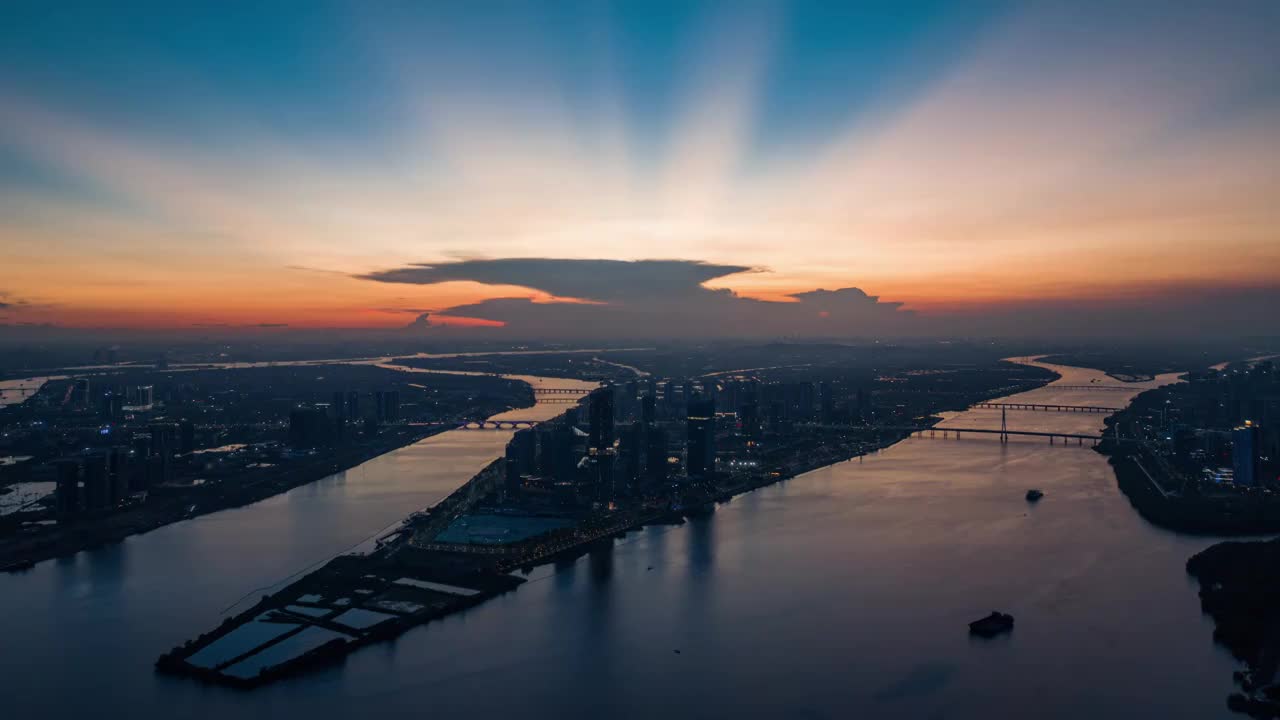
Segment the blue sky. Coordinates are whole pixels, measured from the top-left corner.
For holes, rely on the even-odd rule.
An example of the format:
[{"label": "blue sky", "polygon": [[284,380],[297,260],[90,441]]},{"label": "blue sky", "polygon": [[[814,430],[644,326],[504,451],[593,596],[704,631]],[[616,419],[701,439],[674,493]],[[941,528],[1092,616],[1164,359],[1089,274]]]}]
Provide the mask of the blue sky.
[{"label": "blue sky", "polygon": [[[25,272],[0,274],[0,291],[28,316],[64,323],[184,324],[266,313],[260,322],[398,323],[390,305],[441,310],[512,297],[556,302],[543,288],[460,279],[415,288],[388,288],[368,279],[381,271],[466,258],[673,259],[750,268],[708,286],[775,303],[816,288],[859,288],[927,315],[1106,302],[1270,287],[1280,263],[1274,235],[1280,117],[1280,3],[1257,0],[1206,2],[542,2],[324,3],[8,2],[0,12],[0,261]],[[66,273],[64,258],[89,260]]]}]

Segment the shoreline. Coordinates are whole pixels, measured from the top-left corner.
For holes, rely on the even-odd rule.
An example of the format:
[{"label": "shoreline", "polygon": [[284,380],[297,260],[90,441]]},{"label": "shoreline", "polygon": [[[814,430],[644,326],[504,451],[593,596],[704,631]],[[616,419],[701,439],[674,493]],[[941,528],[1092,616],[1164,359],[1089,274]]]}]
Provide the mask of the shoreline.
[{"label": "shoreline", "polygon": [[[264,595],[251,607],[223,620],[218,626],[158,656],[155,671],[239,689],[250,689],[332,664],[368,645],[400,636],[408,630],[470,608],[496,596],[516,589],[525,581],[512,573],[581,556],[599,543],[654,525],[682,524],[689,518],[705,514],[734,497],[886,449],[912,436],[910,431],[852,427],[839,441],[830,443],[834,450],[818,454],[797,455],[772,473],[750,476],[730,486],[699,492],[686,507],[638,508],[572,528],[501,547],[434,544],[423,547],[412,544],[414,525],[452,516],[497,486],[499,457],[434,506],[406,518],[397,529],[387,532],[377,548],[368,554],[339,555],[275,593]],[[282,637],[208,666],[190,660],[239,629],[271,617],[290,619],[306,629],[323,628],[336,635],[332,640],[247,677],[236,665],[284,640],[306,631],[290,630]],[[408,602],[419,609],[396,614],[368,628],[356,628],[337,622],[354,608],[368,612],[369,608],[390,609],[390,602]],[[453,586],[468,593],[453,597],[405,589],[416,584]],[[1029,388],[1000,388],[998,397],[1040,389],[1061,378],[1056,374]],[[924,430],[948,419],[935,414]],[[982,395],[973,402],[989,399]]]},{"label": "shoreline", "polygon": [[[398,637],[411,629],[466,610],[518,588],[525,580],[514,573],[578,558],[598,544],[656,525],[682,525],[690,518],[714,512],[714,506],[729,502],[735,497],[885,449],[911,437],[905,434],[871,448],[803,464],[781,475],[743,483],[706,497],[707,509],[674,510],[664,509],[625,515],[613,523],[591,528],[571,541],[538,553],[501,552],[487,568],[476,569],[447,579],[477,593],[439,602],[419,612],[388,619],[345,642],[332,641],[251,677],[239,677],[220,672],[259,649],[232,658],[218,667],[201,667],[188,660],[222,638],[268,614],[296,607],[317,584],[369,584],[372,577],[407,579],[431,577],[424,582],[437,583],[442,580],[436,567],[441,551],[414,547],[408,540],[410,532],[366,555],[352,554],[339,555],[275,593],[264,595],[252,607],[224,619],[217,627],[160,655],[154,664],[158,673],[190,677],[210,684],[248,690],[334,664],[361,648]],[[496,459],[429,511],[450,512],[451,501],[472,494],[472,485],[495,478]],[[413,522],[411,517],[386,536],[401,534]],[[295,636],[291,631],[275,642]]]},{"label": "shoreline", "polygon": [[121,542],[129,537],[146,533],[174,523],[259,502],[336,474],[350,470],[372,460],[452,429],[445,425],[429,428],[401,425],[394,436],[381,439],[370,447],[354,448],[271,477],[238,487],[227,487],[221,483],[203,486],[179,497],[153,501],[154,505],[138,507],[93,519],[86,523],[70,526],[55,536],[25,538],[20,536],[0,543],[0,573],[22,573],[38,563]]}]

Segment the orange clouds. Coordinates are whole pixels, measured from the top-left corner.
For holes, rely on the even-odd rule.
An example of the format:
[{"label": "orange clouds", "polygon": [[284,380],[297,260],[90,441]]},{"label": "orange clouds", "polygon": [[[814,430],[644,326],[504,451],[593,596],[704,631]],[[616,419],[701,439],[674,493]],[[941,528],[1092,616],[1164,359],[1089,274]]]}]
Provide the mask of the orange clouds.
[{"label": "orange clouds", "polygon": [[[1280,102],[1239,100],[1274,76],[1276,55],[1266,27],[1211,9],[1154,6],[1101,25],[1081,25],[1071,4],[1026,9],[1000,23],[916,96],[875,106],[877,120],[829,136],[809,137],[768,162],[750,163],[758,107],[778,39],[768,17],[708,27],[686,77],[674,78],[680,101],[662,152],[644,158],[622,103],[619,78],[602,78],[599,93],[608,112],[586,124],[563,103],[550,69],[531,61],[518,80],[445,76],[431,48],[382,36],[398,91],[399,121],[386,137],[361,137],[340,148],[257,126],[249,112],[215,139],[158,138],[9,92],[0,98],[0,140],[33,164],[94,190],[80,195],[6,186],[0,194],[0,288],[36,302],[7,312],[8,320],[145,327],[273,323],[312,327],[395,327],[428,310],[435,325],[485,325],[446,311],[492,298],[564,301],[514,282],[390,286],[350,277],[380,269],[460,257],[685,258],[768,269],[717,278],[709,286],[780,303],[802,290],[856,286],[928,314],[1061,301],[1152,296],[1186,287],[1253,287],[1280,276]],[[484,65],[486,49],[478,46],[459,66]]]}]

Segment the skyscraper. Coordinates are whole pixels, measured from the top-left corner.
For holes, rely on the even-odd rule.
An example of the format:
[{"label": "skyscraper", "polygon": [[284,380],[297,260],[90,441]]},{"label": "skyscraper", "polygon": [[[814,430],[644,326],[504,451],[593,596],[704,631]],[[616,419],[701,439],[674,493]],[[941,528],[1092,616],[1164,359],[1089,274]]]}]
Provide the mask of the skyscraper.
[{"label": "skyscraper", "polygon": [[589,448],[597,452],[613,446],[614,437],[613,392],[611,388],[601,388],[591,394],[589,400]]},{"label": "skyscraper", "polygon": [[574,475],[573,431],[570,425],[557,423],[553,428],[539,431],[539,458],[538,465],[540,474],[558,481],[569,481]]},{"label": "skyscraper", "polygon": [[112,506],[112,488],[109,473],[108,456],[104,453],[98,453],[84,457],[83,461],[84,505],[86,509],[95,510],[106,509]]},{"label": "skyscraper", "polygon": [[1232,433],[1233,449],[1234,480],[1236,484],[1247,486],[1257,486],[1259,477],[1259,450],[1260,430],[1258,426],[1247,422],[1243,426],[1235,428]]},{"label": "skyscraper", "polygon": [[531,429],[524,429],[515,433],[507,446],[505,458],[505,491],[508,496],[517,494],[521,489],[521,477],[535,470],[537,450],[537,433]]},{"label": "skyscraper", "polygon": [[678,406],[676,399],[676,386],[674,381],[668,380],[663,385],[663,402],[664,416],[670,418],[674,418],[678,417],[676,410]]},{"label": "skyscraper", "polygon": [[70,398],[73,405],[79,407],[87,407],[90,400],[90,381],[86,377],[75,380]]},{"label": "skyscraper", "polygon": [[687,444],[686,473],[689,478],[704,478],[714,472],[715,450],[715,413],[713,399],[695,398],[689,402],[687,417]]},{"label": "skyscraper", "polygon": [[614,489],[621,495],[633,495],[638,487],[645,448],[645,432],[646,426],[642,423],[637,422],[623,426],[620,435],[619,442],[620,480],[622,487]]},{"label": "skyscraper", "polygon": [[400,416],[399,405],[399,395],[398,391],[393,390],[391,391],[379,391],[375,393],[375,410],[378,421],[382,423],[390,423],[398,421]]},{"label": "skyscraper", "polygon": [[108,391],[101,396],[101,415],[104,420],[111,421],[116,420],[123,416],[124,400],[124,396],[116,392]]},{"label": "skyscraper", "polygon": [[179,423],[179,444],[178,449],[180,454],[185,455],[191,454],[195,449],[195,425],[191,421],[185,420]]},{"label": "skyscraper", "polygon": [[329,444],[332,434],[332,427],[329,417],[323,408],[296,408],[290,412],[289,435],[289,445],[294,448],[306,448],[322,446]]},{"label": "skyscraper", "polygon": [[749,400],[738,407],[737,412],[739,431],[743,436],[749,439],[756,439],[758,435],[760,426],[759,417],[759,407],[755,400]]},{"label": "skyscraper", "polygon": [[61,517],[68,517],[76,515],[81,507],[79,482],[80,476],[80,462],[72,459],[61,459],[54,463],[56,474],[55,500],[57,513]]},{"label": "skyscraper", "polygon": [[649,426],[646,433],[645,464],[645,473],[647,484],[656,487],[666,482],[668,469],[668,459],[667,436],[666,431],[659,427]]}]

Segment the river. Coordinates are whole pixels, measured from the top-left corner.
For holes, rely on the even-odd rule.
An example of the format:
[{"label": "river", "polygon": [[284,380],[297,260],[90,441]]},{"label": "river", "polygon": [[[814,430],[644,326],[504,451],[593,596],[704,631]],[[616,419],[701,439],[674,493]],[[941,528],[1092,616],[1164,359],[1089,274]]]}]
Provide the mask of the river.
[{"label": "river", "polygon": [[[245,694],[152,673],[157,653],[216,624],[222,611],[249,590],[267,586],[357,543],[451,490],[501,450],[507,432],[454,431],[435,437],[261,503],[186,521],[69,559],[41,563],[26,574],[0,576],[6,666],[0,684],[13,717],[58,717],[118,708],[136,717],[414,716],[525,717],[898,717],[1223,718],[1234,662],[1211,642],[1212,627],[1183,568],[1186,558],[1213,542],[1154,529],[1131,509],[1103,458],[1089,449],[1018,438],[910,439],[864,459],[841,463],[738,497],[709,517],[678,527],[647,528],[577,561],[538,568],[518,591],[350,656],[344,665]],[[1057,367],[1064,379],[1017,400],[1117,406],[1168,375],[1124,392],[1070,391],[1053,386],[1116,382],[1094,371]],[[1010,411],[1012,429],[1097,432],[1104,416]],[[1013,634],[984,643],[969,639],[965,623],[996,608],[1018,619]],[[947,418],[946,426],[999,427],[999,411],[970,411]],[[1035,507],[1022,498],[1030,486],[1047,493]],[[515,412],[559,412],[563,405]]]}]

